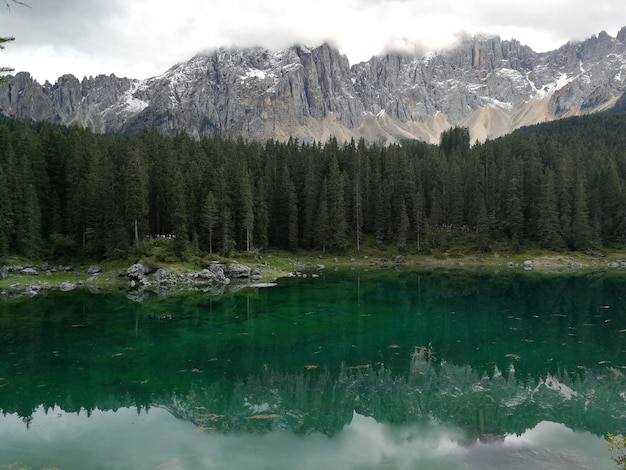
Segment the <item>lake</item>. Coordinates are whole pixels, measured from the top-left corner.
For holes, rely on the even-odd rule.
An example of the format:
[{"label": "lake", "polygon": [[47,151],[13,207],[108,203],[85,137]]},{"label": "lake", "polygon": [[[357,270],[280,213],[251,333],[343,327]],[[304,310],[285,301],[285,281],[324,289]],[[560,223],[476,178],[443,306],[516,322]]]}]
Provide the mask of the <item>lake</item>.
[{"label": "lake", "polygon": [[80,292],[55,292],[0,302],[0,469],[145,469],[168,468],[197,469],[615,469],[603,435],[626,432],[626,277],[597,273],[574,276],[539,274],[389,271],[327,272],[315,277],[281,279],[275,287],[238,289],[221,295],[198,291],[145,296],[140,303],[135,295]]}]

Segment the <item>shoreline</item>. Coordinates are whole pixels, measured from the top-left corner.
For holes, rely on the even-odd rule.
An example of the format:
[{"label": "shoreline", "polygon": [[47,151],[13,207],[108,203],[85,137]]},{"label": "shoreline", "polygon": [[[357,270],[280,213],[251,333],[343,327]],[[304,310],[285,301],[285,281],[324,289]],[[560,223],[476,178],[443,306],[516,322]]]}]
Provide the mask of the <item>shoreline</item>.
[{"label": "shoreline", "polygon": [[129,293],[147,291],[172,293],[176,291],[199,290],[221,294],[230,289],[273,285],[277,279],[319,273],[329,270],[408,270],[431,271],[452,270],[456,272],[503,274],[525,273],[532,274],[574,275],[592,273],[626,274],[626,253],[616,252],[601,256],[579,253],[558,253],[540,252],[500,255],[496,253],[459,256],[399,255],[386,256],[374,255],[351,256],[347,255],[294,254],[285,253],[270,253],[250,259],[244,256],[238,258],[213,262],[209,267],[185,266],[180,263],[163,263],[138,275],[136,266],[142,266],[139,262],[124,270],[117,261],[116,266],[102,265],[59,266],[51,268],[46,263],[29,263],[22,266],[8,266],[0,265],[0,269],[9,271],[4,279],[0,278],[0,300],[34,296],[47,291],[70,291],[80,288],[94,292],[125,291]]}]

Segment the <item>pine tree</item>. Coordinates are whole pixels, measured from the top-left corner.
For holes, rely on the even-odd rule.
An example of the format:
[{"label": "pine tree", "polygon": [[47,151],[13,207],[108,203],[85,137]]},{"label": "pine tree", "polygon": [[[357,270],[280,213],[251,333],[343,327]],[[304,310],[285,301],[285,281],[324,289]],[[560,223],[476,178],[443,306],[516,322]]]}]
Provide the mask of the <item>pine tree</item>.
[{"label": "pine tree", "polygon": [[540,247],[553,250],[561,250],[565,246],[559,229],[560,227],[558,216],[553,173],[551,169],[547,169],[543,178],[541,186],[541,193],[539,201],[537,228],[537,234]]},{"label": "pine tree", "polygon": [[404,199],[402,199],[400,206],[400,220],[399,225],[397,231],[398,247],[401,252],[406,250],[407,239],[410,226],[410,223]]},{"label": "pine tree", "polygon": [[294,184],[291,178],[287,167],[285,165],[282,178],[282,186],[285,190],[286,202],[284,209],[286,209],[287,229],[287,247],[294,252],[298,247],[298,218],[297,197]]},{"label": "pine tree", "polygon": [[304,160],[306,166],[305,173],[303,195],[303,214],[301,214],[303,219],[302,234],[303,247],[310,248],[314,246],[315,232],[315,222],[317,203],[319,196],[319,180],[313,159],[308,156]]},{"label": "pine tree", "polygon": [[487,213],[486,205],[484,201],[481,201],[479,211],[476,228],[476,235],[477,249],[482,252],[486,252],[490,251],[491,235],[491,230],[490,219]]},{"label": "pine tree", "polygon": [[503,222],[504,232],[509,236],[511,240],[515,240],[519,244],[523,238],[524,224],[524,216],[522,204],[522,199],[521,176],[518,165],[512,162],[511,169],[511,173],[509,177],[505,202],[504,214],[505,218]]},{"label": "pine tree", "polygon": [[421,253],[423,246],[424,236],[426,228],[426,210],[424,192],[422,186],[420,186],[416,194],[415,201],[415,232],[417,251]]},{"label": "pine tree", "polygon": [[240,179],[240,197],[239,212],[238,210],[241,225],[245,233],[245,241],[246,251],[250,252],[254,228],[254,216],[253,197],[249,171],[245,169]]},{"label": "pine tree", "polygon": [[217,224],[218,211],[216,198],[211,190],[207,195],[203,208],[202,215],[203,227],[206,234],[209,249],[209,253],[213,255],[213,243],[214,231]]},{"label": "pine tree", "polygon": [[332,228],[330,243],[331,247],[338,250],[346,250],[348,243],[348,237],[347,233],[348,229],[345,210],[345,198],[344,191],[343,176],[340,172],[336,158],[332,157],[330,164],[328,182],[328,211],[329,223]]},{"label": "pine tree", "polygon": [[9,205],[8,182],[3,170],[1,163],[0,166],[0,258],[6,256],[9,251],[9,238],[12,221],[11,213]]},{"label": "pine tree", "polygon": [[315,240],[317,248],[321,248],[324,254],[330,242],[331,230],[328,213],[327,180],[328,179],[324,178],[321,186],[319,200],[316,213],[315,234]]},{"label": "pine tree", "polygon": [[131,150],[127,160],[123,174],[124,180],[124,190],[125,218],[127,226],[132,227],[134,241],[136,248],[139,248],[140,232],[143,236],[147,231],[148,209],[148,175],[144,165],[144,159],[141,147],[137,146]]},{"label": "pine tree", "polygon": [[262,248],[268,248],[269,215],[266,186],[264,178],[262,176],[257,179],[255,194],[254,209],[255,218],[254,233],[255,246]]},{"label": "pine tree", "polygon": [[571,247],[576,250],[582,250],[588,247],[590,239],[590,234],[589,215],[587,207],[587,198],[585,186],[582,175],[579,175],[574,189],[574,197],[572,213],[571,235],[572,245]]}]

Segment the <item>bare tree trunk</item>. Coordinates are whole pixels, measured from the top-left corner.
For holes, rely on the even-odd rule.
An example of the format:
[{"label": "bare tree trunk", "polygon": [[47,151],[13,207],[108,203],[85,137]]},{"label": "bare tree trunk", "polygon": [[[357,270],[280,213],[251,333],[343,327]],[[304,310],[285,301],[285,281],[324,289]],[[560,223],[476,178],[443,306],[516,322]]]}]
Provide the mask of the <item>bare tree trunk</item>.
[{"label": "bare tree trunk", "polygon": [[134,222],[134,231],[136,248],[138,249],[139,247],[139,241],[138,230],[138,226],[137,219],[135,219]]}]

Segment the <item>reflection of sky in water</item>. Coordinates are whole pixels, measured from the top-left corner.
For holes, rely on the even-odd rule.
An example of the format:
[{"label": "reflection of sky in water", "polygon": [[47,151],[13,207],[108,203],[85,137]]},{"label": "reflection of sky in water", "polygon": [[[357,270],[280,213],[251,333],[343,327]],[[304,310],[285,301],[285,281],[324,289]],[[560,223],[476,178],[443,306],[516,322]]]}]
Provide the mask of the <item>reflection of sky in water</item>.
[{"label": "reflection of sky in water", "polygon": [[91,416],[52,409],[46,413],[41,408],[34,412],[29,430],[16,415],[5,415],[0,420],[0,467],[14,463],[31,468],[54,467],[65,469],[99,468],[136,469],[148,468],[283,469],[496,469],[566,469],[614,469],[603,439],[586,432],[575,432],[560,424],[545,421],[520,435],[509,435],[483,442],[468,439],[461,429],[441,426],[437,424],[398,426],[377,423],[374,419],[355,413],[351,422],[332,438],[317,433],[299,436],[283,429],[263,434],[242,433],[228,436],[175,418],[163,409],[153,408],[147,413],[125,408],[112,412],[94,411]]}]

